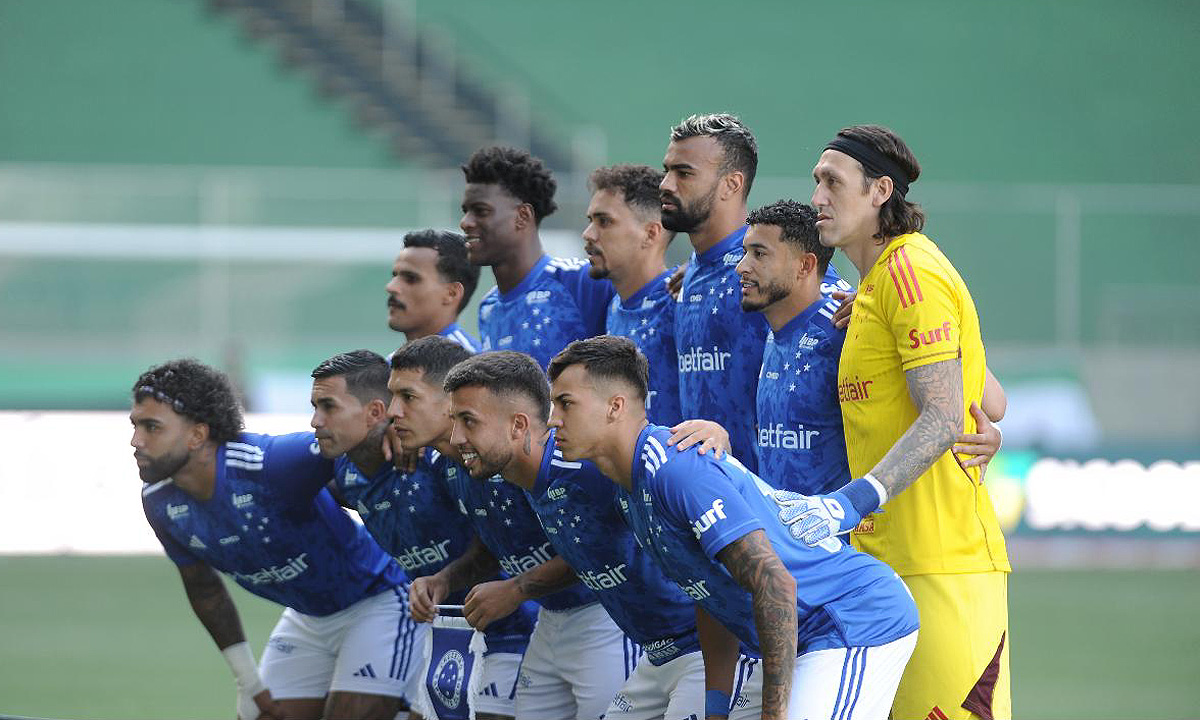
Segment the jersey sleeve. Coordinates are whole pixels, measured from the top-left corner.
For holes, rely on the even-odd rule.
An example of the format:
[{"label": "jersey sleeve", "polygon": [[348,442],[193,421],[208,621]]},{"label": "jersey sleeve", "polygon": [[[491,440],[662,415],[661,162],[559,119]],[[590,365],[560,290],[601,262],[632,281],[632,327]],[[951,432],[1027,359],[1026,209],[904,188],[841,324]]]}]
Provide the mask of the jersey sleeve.
[{"label": "jersey sleeve", "polygon": [[612,283],[606,279],[598,280],[590,277],[586,264],[567,270],[560,269],[559,279],[575,299],[591,336],[604,334],[609,305],[616,293]]},{"label": "jersey sleeve", "polygon": [[671,521],[690,527],[706,555],[713,561],[722,549],[756,529],[764,529],[764,525],[741,496],[732,481],[715,464],[702,461],[692,448],[661,467],[658,472],[664,509]]},{"label": "jersey sleeve", "polygon": [[936,260],[920,249],[912,250],[901,244],[886,260],[885,274],[880,283],[884,289],[889,322],[903,371],[946,360],[960,357],[962,316],[960,298],[953,280]]},{"label": "jersey sleeve", "polygon": [[146,515],[151,527],[170,560],[178,566],[182,566],[194,564],[201,562],[199,558],[192,554],[190,550],[171,536],[155,522],[148,509]]},{"label": "jersey sleeve", "polygon": [[264,458],[264,474],[274,486],[280,488],[282,496],[306,502],[312,500],[334,477],[334,462],[321,457],[313,433],[295,433],[274,437]]}]

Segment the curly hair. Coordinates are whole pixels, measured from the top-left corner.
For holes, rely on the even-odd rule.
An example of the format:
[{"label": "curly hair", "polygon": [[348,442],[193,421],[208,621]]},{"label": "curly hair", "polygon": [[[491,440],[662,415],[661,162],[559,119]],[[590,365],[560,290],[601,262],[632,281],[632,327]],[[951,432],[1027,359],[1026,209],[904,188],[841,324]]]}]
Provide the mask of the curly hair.
[{"label": "curly hair", "polygon": [[478,284],[480,268],[470,263],[467,256],[466,239],[462,234],[442,230],[426,229],[406,233],[402,242],[405,248],[431,248],[437,253],[436,268],[441,279],[445,283],[459,282],[463,287],[463,295],[458,308],[460,312],[469,302]]},{"label": "curly hair", "polygon": [[478,149],[462,167],[467,184],[498,184],[509,194],[532,207],[537,223],[555,212],[557,206],[553,199],[558,185],[543,161],[524,150],[509,147],[493,146]]},{"label": "curly hair", "polygon": [[[888,128],[876,125],[860,125],[844,128],[837,133],[837,137],[845,137],[867,145],[890,159],[902,169],[910,184],[916,182],[921,172],[921,168],[915,156],[904,141],[894,132]],[[902,193],[894,192],[879,210],[879,230],[873,237],[880,241],[923,230],[925,215],[919,204],[908,201]],[[868,189],[872,181],[882,176],[882,172],[873,172],[864,167],[864,189]]]},{"label": "curly hair", "polygon": [[194,422],[208,425],[210,439],[218,443],[237,440],[244,425],[242,408],[233,385],[227,375],[194,359],[186,358],[170,361],[153,367],[140,375],[131,390],[136,403],[148,399],[155,399],[172,407],[175,412]]},{"label": "curly hair", "polygon": [[723,153],[723,159],[720,169],[721,173],[726,174],[735,171],[741,171],[745,178],[744,198],[748,196],[756,173],[758,158],[757,143],[752,133],[737,116],[725,113],[699,115],[693,114],[671,129],[670,140],[675,142],[694,137],[713,137],[721,146]]},{"label": "curly hair", "polygon": [[765,225],[776,226],[781,229],[781,239],[785,242],[797,245],[806,253],[812,253],[817,257],[818,270],[823,274],[826,270],[834,252],[833,248],[825,246],[821,243],[815,225],[817,214],[815,210],[808,205],[789,199],[783,199],[751,211],[747,218],[747,225]]},{"label": "curly hair", "polygon": [[497,395],[520,395],[531,401],[537,408],[541,422],[548,422],[550,409],[550,385],[544,373],[533,358],[525,354],[511,351],[496,351],[475,355],[455,365],[447,374],[444,381],[444,389],[447,394],[464,387],[482,387]]}]

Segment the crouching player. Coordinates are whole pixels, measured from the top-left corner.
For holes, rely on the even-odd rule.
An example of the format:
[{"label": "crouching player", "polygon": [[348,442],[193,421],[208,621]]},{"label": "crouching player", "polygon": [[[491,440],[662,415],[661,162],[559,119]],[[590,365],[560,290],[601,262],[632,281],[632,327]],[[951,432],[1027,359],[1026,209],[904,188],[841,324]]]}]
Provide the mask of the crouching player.
[{"label": "crouching player", "polygon": [[747,693],[749,704],[733,708],[733,717],[792,718],[886,718],[902,673],[917,640],[917,612],[910,594],[890,567],[833,539],[812,548],[793,540],[778,518],[780,508],[772,498],[773,489],[734,459],[668,446],[671,430],[647,423],[644,406],[648,363],[628,339],[602,336],[572,343],[550,363],[555,427],[560,428],[559,446],[567,460],[589,459],[630,493],[628,518],[640,543],[697,603],[698,625],[706,669],[706,716],[730,715],[729,693],[739,641],[762,658],[762,670]]},{"label": "crouching player", "polygon": [[[337,505],[324,486],[333,478],[333,462],[322,458],[312,432],[275,436],[242,432],[242,412],[227,376],[194,360],[177,360],[150,369],[133,384],[132,445],[143,483],[142,497],[146,518],[179,571],[191,606],[233,669],[238,689],[238,713],[241,718],[393,718],[403,695],[416,626],[407,618],[403,571]],[[215,570],[227,573],[244,589],[286,607],[256,668],[234,605]]]}]

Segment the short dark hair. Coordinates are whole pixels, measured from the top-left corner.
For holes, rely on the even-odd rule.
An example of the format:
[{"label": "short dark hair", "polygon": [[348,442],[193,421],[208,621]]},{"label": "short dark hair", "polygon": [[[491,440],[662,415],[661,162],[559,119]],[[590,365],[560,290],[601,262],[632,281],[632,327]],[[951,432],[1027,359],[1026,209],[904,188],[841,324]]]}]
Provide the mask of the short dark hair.
[{"label": "short dark hair", "polygon": [[636,390],[638,399],[644,401],[648,392],[648,362],[645,356],[628,337],[610,335],[602,335],[572,342],[551,360],[548,372],[552,382],[571,365],[582,364],[589,374],[599,378],[624,381]]},{"label": "short dark hair", "polygon": [[498,395],[521,395],[533,402],[537,408],[541,422],[548,422],[550,407],[550,388],[546,376],[534,359],[525,354],[511,351],[497,351],[475,355],[458,364],[447,373],[443,386],[447,394],[464,387],[483,387]]},{"label": "short dark hair", "polygon": [[808,205],[789,199],[782,199],[749,212],[747,219],[748,225],[765,225],[776,226],[781,229],[781,239],[785,242],[797,245],[805,252],[814,254],[817,259],[819,271],[824,274],[833,255],[834,249],[821,244],[815,225],[817,214],[815,210]]},{"label": "short dark hair", "polygon": [[621,194],[626,204],[643,212],[657,217],[661,216],[660,185],[664,177],[664,172],[645,165],[620,164],[599,168],[591,172],[588,178],[588,190],[593,193],[603,190]]},{"label": "short dark hair", "polygon": [[674,142],[694,137],[713,137],[721,145],[723,152],[723,161],[720,168],[722,175],[736,170],[742,172],[745,177],[745,187],[744,196],[748,196],[756,174],[758,159],[757,143],[752,133],[737,116],[726,113],[691,115],[671,129],[670,140]]},{"label": "short dark hair", "polygon": [[384,357],[370,350],[361,349],[338,354],[320,363],[311,373],[313,379],[324,379],[334,377],[343,377],[348,391],[362,403],[366,404],[377,399],[387,404],[390,400],[390,393],[387,387],[389,376],[389,365]]},{"label": "short dark hair", "polygon": [[458,308],[460,312],[470,300],[478,284],[481,268],[468,262],[465,236],[458,233],[442,230],[426,229],[406,233],[402,242],[405,248],[430,248],[435,250],[437,254],[436,268],[442,281],[447,283],[458,282],[463,286],[464,292]]},{"label": "short dark hair", "polygon": [[[886,127],[875,125],[858,125],[841,129],[836,136],[851,139],[867,145],[892,160],[906,174],[908,183],[914,183],[919,178],[921,167],[906,143],[893,131]],[[922,231],[925,220],[925,214],[919,205],[909,201],[894,189],[891,196],[879,211],[879,231],[873,236],[879,240]],[[881,176],[882,172],[873,172],[864,167],[865,184]]]},{"label": "short dark hair", "polygon": [[554,200],[557,184],[551,172],[540,159],[521,149],[497,146],[478,149],[462,167],[467,184],[497,184],[514,197],[532,207],[537,223],[555,212],[557,206]]},{"label": "short dark hair", "polygon": [[448,372],[457,364],[471,357],[472,353],[458,343],[437,335],[431,335],[411,342],[399,348],[391,357],[390,364],[391,370],[420,370],[426,383],[441,388]]},{"label": "short dark hair", "polygon": [[191,358],[173,360],[153,367],[140,375],[132,388],[134,402],[140,402],[146,399],[155,399],[172,407],[175,412],[194,422],[208,425],[210,439],[218,443],[237,440],[244,425],[242,409],[232,382],[226,374]]}]

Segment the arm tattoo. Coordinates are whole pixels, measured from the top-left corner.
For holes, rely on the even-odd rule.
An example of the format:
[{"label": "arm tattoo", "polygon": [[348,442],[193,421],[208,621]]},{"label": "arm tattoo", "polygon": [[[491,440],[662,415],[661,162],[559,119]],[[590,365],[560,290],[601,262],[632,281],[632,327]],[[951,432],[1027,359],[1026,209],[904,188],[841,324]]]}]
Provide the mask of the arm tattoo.
[{"label": "arm tattoo", "polygon": [[919,413],[915,421],[871,471],[877,480],[884,485],[890,498],[907,488],[943,454],[951,448],[963,428],[964,416],[961,359],[954,359],[929,364],[905,372],[909,393]]},{"label": "arm tattoo", "polygon": [[756,627],[763,658],[762,718],[785,718],[788,703],[797,647],[797,617],[795,580],[783,565],[763,530],[755,530],[722,549],[716,556],[738,583],[751,594]]},{"label": "arm tattoo", "polygon": [[499,571],[499,564],[494,556],[483,543],[477,535],[465,552],[440,571],[444,576],[451,592],[469,587],[489,579]]},{"label": "arm tattoo", "polygon": [[221,579],[211,567],[200,563],[179,566],[179,571],[186,593],[194,612],[219,648],[222,649],[246,640],[237,610]]},{"label": "arm tattoo", "polygon": [[525,571],[514,578],[517,587],[527,599],[535,599],[567,588],[578,582],[578,578],[574,571],[561,556],[556,556],[547,562]]}]

